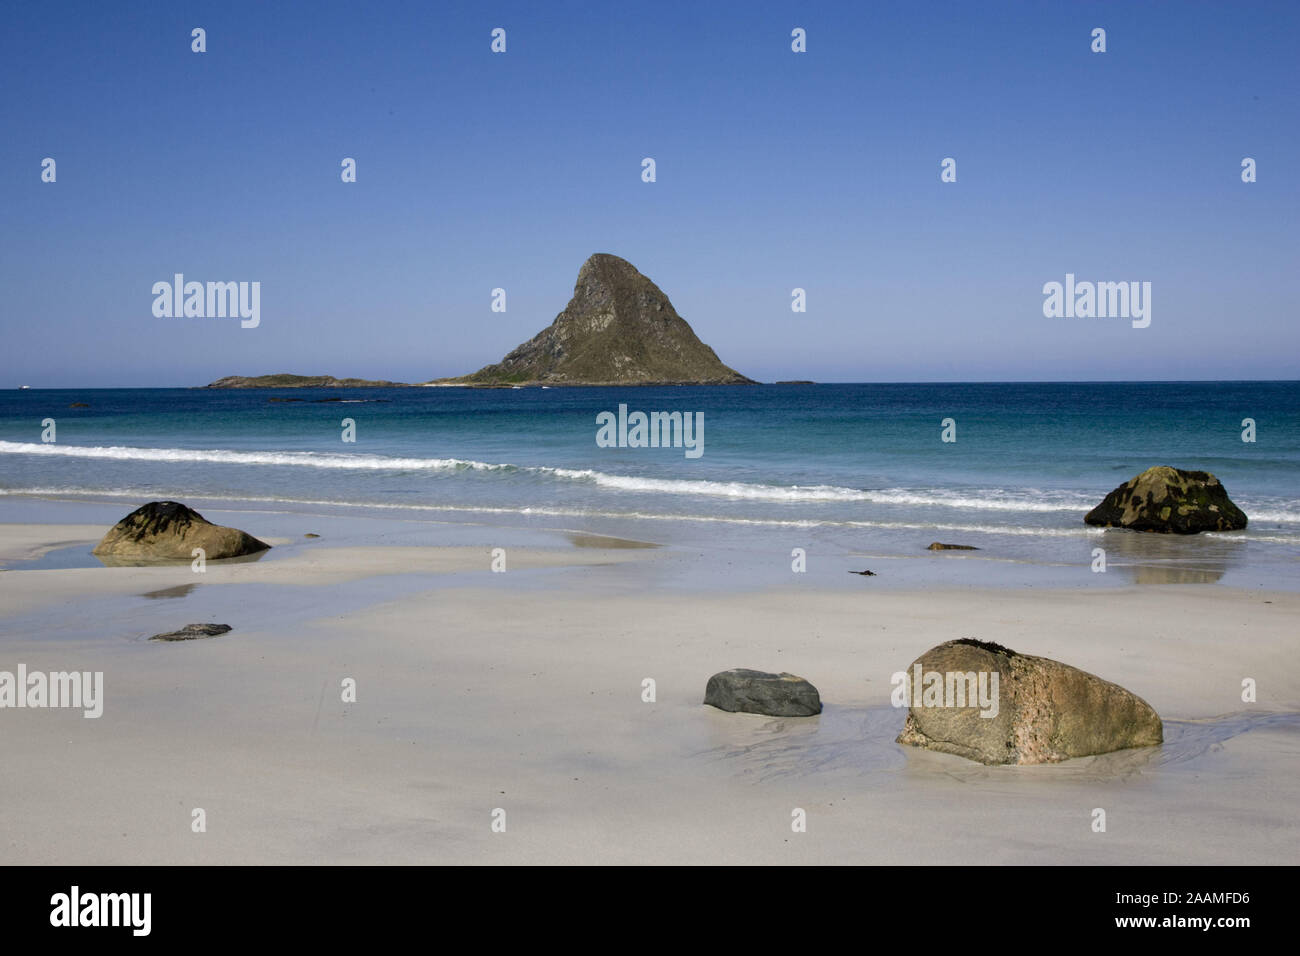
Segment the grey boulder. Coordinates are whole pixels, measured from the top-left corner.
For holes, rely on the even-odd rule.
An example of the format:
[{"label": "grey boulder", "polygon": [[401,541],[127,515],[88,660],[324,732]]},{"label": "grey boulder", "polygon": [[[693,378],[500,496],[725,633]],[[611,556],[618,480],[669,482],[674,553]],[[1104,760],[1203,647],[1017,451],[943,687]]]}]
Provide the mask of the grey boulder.
[{"label": "grey boulder", "polygon": [[781,717],[812,716],[821,713],[822,707],[818,690],[804,678],[787,673],[776,674],[747,669],[733,669],[712,675],[707,684],[704,703],[729,712],[742,712]]}]

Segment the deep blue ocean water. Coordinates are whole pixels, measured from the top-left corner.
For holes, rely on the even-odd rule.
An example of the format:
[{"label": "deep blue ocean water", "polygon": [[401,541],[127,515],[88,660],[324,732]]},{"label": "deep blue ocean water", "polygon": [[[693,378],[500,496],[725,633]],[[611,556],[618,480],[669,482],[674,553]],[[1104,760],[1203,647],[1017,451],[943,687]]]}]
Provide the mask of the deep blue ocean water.
[{"label": "deep blue ocean water", "polygon": [[[1251,518],[1246,532],[1212,536],[1215,544],[1169,545],[1223,564],[1268,566],[1285,574],[1300,568],[1300,382],[1252,383],[930,384],[476,390],[456,388],[224,390],[188,389],[37,390],[0,392],[0,495],[114,496],[130,504],[160,497],[253,502],[262,507],[424,514],[443,520],[537,523],[688,545],[797,546],[805,539],[847,553],[912,554],[936,538],[972,544],[1019,561],[1086,564],[1101,532],[1084,526],[1081,517],[1111,489],[1152,464],[1213,471]],[[704,413],[703,455],[690,459],[683,448],[601,448],[596,442],[598,412],[617,412],[621,402],[631,411]],[[56,442],[42,443],[43,419],[55,419]],[[942,442],[943,419],[954,419],[956,442]],[[344,418],[355,420],[355,443],[342,441]],[[1245,418],[1256,422],[1256,442],[1242,442]],[[1142,536],[1109,536],[1122,551]]]}]

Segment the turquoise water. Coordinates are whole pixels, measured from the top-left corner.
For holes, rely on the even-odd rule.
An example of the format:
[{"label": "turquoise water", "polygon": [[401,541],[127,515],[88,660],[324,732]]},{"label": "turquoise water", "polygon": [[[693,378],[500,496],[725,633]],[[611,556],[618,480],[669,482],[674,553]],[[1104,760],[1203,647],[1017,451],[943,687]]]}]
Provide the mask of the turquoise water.
[{"label": "turquoise water", "polygon": [[[161,497],[245,502],[254,507],[419,514],[454,520],[547,524],[690,546],[785,549],[811,542],[837,553],[914,555],[935,539],[971,544],[1010,560],[1087,566],[1101,539],[1122,554],[1156,554],[1219,568],[1294,574],[1300,554],[1300,383],[928,384],[483,390],[441,388],[232,390],[174,389],[0,391],[0,495],[109,496],[135,502]],[[1151,543],[1152,536],[1106,534],[1083,525],[1081,516],[1115,486],[1154,463],[1215,472],[1252,520],[1246,532],[1198,537],[1195,543]],[[703,455],[688,458],[684,448],[598,447],[597,414],[628,411],[703,413]],[[1256,420],[1257,441],[1242,442],[1242,420]],[[42,443],[42,420],[55,419],[56,442]],[[942,442],[943,419],[954,419],[956,442]],[[354,420],[356,442],[342,441],[344,418]]]}]

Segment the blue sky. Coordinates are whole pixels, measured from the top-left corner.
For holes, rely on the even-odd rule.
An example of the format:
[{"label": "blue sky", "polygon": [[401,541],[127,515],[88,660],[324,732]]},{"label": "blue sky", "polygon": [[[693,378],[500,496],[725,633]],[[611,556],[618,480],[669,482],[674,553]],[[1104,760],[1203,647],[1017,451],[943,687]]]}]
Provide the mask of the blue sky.
[{"label": "blue sky", "polygon": [[[195,385],[226,375],[287,371],[419,381],[477,370],[548,325],[568,300],[580,263],[594,251],[621,254],[657,283],[722,360],[754,378],[859,381],[1300,378],[1295,287],[1300,234],[1295,51],[1300,4],[1084,3],[539,3],[121,3],[11,4],[0,43],[0,332],[0,387]],[[1139,330],[1124,320],[1044,318],[1042,286],[1070,272],[1080,279],[1152,282],[1152,325]],[[236,319],[154,318],[151,286],[179,271],[192,280],[261,281],[261,326],[243,330]],[[957,159],[958,182],[939,182],[942,158]],[[340,182],[341,158],[357,159],[358,182]],[[1241,183],[1240,161],[1256,158],[1259,182]],[[507,53],[489,51],[492,28],[507,29]],[[1090,52],[1092,28],[1107,29],[1107,53]],[[207,30],[207,53],[191,53],[191,28]],[[790,51],[792,28],[806,28],[808,53]],[[492,288],[506,288],[508,312],[490,312]],[[792,288],[807,289],[807,313],[790,311]],[[57,183],[41,183],[41,160],[56,158]],[[656,159],[657,183],[641,182],[641,159]]]}]

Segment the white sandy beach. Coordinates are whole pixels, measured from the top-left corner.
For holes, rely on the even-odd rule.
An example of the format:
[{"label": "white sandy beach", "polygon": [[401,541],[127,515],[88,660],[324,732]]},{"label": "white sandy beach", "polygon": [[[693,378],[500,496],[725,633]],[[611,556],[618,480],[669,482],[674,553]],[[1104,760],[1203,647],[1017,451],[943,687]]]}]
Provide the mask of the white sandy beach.
[{"label": "white sandy beach", "polygon": [[[0,863],[137,863],[1292,863],[1300,842],[1300,679],[1293,648],[1300,595],[1201,585],[1060,590],[1014,589],[830,590],[802,581],[768,592],[664,586],[653,575],[665,552],[614,547],[509,548],[507,573],[492,574],[486,548],[330,545],[329,536],[274,560],[210,566],[202,576],[181,567],[24,569],[11,563],[67,542],[97,540],[101,525],[0,525],[0,612],[0,669],[103,671],[105,703],[99,720],[71,710],[0,710],[0,759],[7,770],[0,805]],[[1034,767],[991,767],[894,744],[905,714],[889,705],[890,676],[935,643],[972,636],[1063,661],[1123,685],[1151,703],[1166,721],[1164,746]],[[819,687],[826,710],[818,717],[782,720],[718,711],[700,704],[708,676],[733,666],[799,673]],[[234,631],[210,640],[164,644],[142,639],[198,620],[230,623]],[[1258,680],[1258,702],[1241,702],[1241,681]],[[791,832],[792,809],[807,810],[807,833]],[[641,701],[644,678],[657,681],[657,702]],[[1107,831],[1092,832],[1092,810],[1106,809]],[[356,680],[356,703],[341,700],[343,678]],[[190,830],[195,807],[206,811],[206,833]],[[506,833],[490,830],[495,808],[506,810]]]}]

